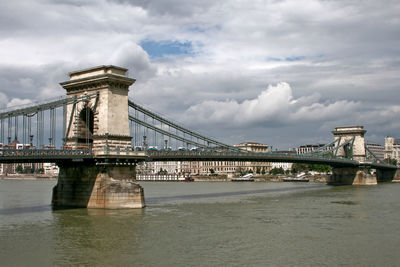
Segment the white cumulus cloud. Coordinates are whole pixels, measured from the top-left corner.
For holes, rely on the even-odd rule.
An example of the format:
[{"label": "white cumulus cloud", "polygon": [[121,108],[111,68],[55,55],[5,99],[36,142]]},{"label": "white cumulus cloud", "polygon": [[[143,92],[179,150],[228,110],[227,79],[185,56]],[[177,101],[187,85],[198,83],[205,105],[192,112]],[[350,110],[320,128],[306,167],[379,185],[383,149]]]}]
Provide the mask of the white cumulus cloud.
[{"label": "white cumulus cloud", "polygon": [[7,107],[15,107],[27,105],[32,103],[32,100],[30,99],[26,99],[15,98],[11,99],[7,104]]},{"label": "white cumulus cloud", "polygon": [[275,85],[270,85],[255,98],[246,100],[239,102],[235,100],[217,101],[205,101],[189,108],[185,115],[185,121],[191,121],[197,124],[208,125],[206,124],[223,125],[238,128],[246,126],[269,125],[274,126],[278,125],[297,124],[308,122],[313,122],[334,120],[341,116],[347,116],[347,114],[354,112],[360,107],[360,103],[352,101],[342,100],[330,103],[319,102],[320,96],[315,94],[298,98],[294,98],[291,86],[288,83],[282,82]]}]

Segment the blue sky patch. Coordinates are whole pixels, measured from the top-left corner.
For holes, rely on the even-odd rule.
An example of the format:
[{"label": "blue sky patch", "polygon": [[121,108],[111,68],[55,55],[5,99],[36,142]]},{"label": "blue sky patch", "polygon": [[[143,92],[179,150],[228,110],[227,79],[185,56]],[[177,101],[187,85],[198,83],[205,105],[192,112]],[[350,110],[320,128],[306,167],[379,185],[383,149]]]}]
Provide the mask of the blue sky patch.
[{"label": "blue sky patch", "polygon": [[305,57],[303,56],[294,56],[290,57],[286,57],[285,60],[288,61],[300,61],[305,59]]},{"label": "blue sky patch", "polygon": [[159,58],[163,57],[167,55],[185,55],[192,54],[192,46],[191,42],[166,41],[157,42],[152,40],[147,40],[140,43],[141,47],[148,53],[151,58]]},{"label": "blue sky patch", "polygon": [[196,32],[203,33],[206,31],[204,28],[198,26],[194,26],[192,27],[188,27],[187,30],[192,32]]},{"label": "blue sky patch", "polygon": [[284,61],[288,61],[291,62],[304,60],[307,57],[303,56],[292,56],[283,58],[271,57],[267,57],[267,61],[278,62]]},{"label": "blue sky patch", "polygon": [[282,61],[282,59],[274,57],[267,57],[267,61]]}]

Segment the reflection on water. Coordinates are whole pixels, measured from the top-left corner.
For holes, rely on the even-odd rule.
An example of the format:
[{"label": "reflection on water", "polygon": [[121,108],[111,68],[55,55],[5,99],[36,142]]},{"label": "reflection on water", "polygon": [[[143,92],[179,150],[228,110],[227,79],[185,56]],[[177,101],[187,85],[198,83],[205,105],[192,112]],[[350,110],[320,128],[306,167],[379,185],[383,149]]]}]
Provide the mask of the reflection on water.
[{"label": "reflection on water", "polygon": [[321,265],[336,266],[340,265],[363,266],[395,266],[400,259],[395,250],[400,243],[397,237],[400,233],[400,197],[398,184],[385,184],[369,187],[332,187],[319,184],[261,183],[143,183],[147,205],[147,209],[131,210],[72,209],[53,211],[50,206],[51,189],[55,182],[35,181],[0,181],[0,257],[2,266],[205,266],[317,266]]},{"label": "reflection on water", "polygon": [[202,193],[188,194],[168,196],[158,197],[146,197],[146,203],[151,204],[155,204],[164,203],[175,200],[184,200],[197,199],[218,198],[222,198],[235,196],[239,196],[260,194],[295,191],[304,190],[308,190],[312,189],[326,187],[321,185],[315,185],[311,186],[298,186],[294,187],[272,188],[252,190],[244,190],[240,188],[234,188],[237,190],[242,190],[240,191],[214,192],[215,193]]},{"label": "reflection on water", "polygon": [[0,215],[7,215],[18,214],[36,212],[40,212],[52,210],[50,205],[39,205],[41,206],[36,206],[20,207],[10,208],[0,209]]},{"label": "reflection on water", "polygon": [[357,205],[361,203],[354,201],[332,201],[331,203],[341,204],[348,205]]}]

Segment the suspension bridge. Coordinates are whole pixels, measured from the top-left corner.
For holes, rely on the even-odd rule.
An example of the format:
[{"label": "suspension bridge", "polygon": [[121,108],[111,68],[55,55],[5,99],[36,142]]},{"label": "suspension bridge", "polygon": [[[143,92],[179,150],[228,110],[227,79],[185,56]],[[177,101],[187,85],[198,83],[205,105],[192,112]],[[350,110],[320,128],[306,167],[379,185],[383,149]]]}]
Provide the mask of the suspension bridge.
[{"label": "suspension bridge", "polygon": [[[148,109],[128,98],[129,87],[136,81],[126,76],[127,69],[115,66],[101,66],[69,73],[70,79],[59,84],[67,91],[66,96],[46,102],[11,108],[0,111],[0,163],[47,162],[55,162],[60,168],[58,183],[53,190],[53,205],[62,207],[66,206],[104,208],[132,208],[144,206],[143,189],[135,182],[136,164],[143,161],[246,161],[289,162],[327,164],[333,166],[333,175],[328,182],[336,184],[374,184],[378,180],[392,179],[398,174],[396,166],[386,164],[379,159],[365,146],[364,137],[365,131],[362,126],[346,127],[338,127],[333,131],[334,141],[309,154],[273,153],[258,153],[242,150],[189,129]],[[372,177],[365,171],[370,168],[377,169],[376,176]]]}]

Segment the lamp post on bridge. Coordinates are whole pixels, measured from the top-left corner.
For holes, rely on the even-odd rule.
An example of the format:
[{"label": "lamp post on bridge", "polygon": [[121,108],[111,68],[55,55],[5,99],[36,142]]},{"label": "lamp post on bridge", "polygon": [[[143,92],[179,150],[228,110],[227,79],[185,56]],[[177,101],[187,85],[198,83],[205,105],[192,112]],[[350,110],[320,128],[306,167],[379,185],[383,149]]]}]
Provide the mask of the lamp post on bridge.
[{"label": "lamp post on bridge", "polygon": [[146,142],[147,136],[143,136],[143,149],[146,150],[147,150],[147,140]]}]

